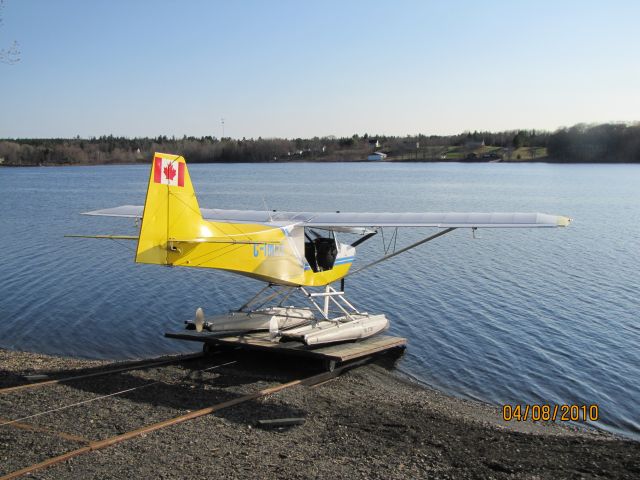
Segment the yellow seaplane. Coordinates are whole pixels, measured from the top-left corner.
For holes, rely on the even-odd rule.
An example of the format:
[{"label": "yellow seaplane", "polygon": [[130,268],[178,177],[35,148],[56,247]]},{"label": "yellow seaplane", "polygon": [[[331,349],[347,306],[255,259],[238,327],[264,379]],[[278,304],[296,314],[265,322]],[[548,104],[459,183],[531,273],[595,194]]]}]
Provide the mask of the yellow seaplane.
[{"label": "yellow seaplane", "polygon": [[[215,332],[246,332],[268,330],[272,341],[300,341],[307,345],[323,344],[367,338],[387,329],[389,322],[384,314],[372,314],[358,310],[345,296],[344,279],[350,274],[361,271],[460,228],[475,230],[479,228],[550,228],[567,226],[572,221],[569,217],[535,213],[390,213],[296,212],[253,210],[228,210],[200,208],[185,160],[182,156],[155,153],[152,165],[144,207],[128,205],[84,213],[90,215],[133,218],[141,220],[139,236],[107,235],[68,235],[75,237],[137,241],[135,261],[139,263],[226,270],[266,282],[266,286],[239,308],[229,313],[206,318],[201,308],[196,309],[195,321],[187,322],[187,328]],[[352,268],[357,246],[386,229],[392,229],[396,239],[398,228],[432,227],[440,230],[403,248],[392,251],[352,272]],[[340,242],[336,235],[344,233],[360,235],[350,244]],[[290,299],[294,295],[305,300],[306,306],[293,306]],[[332,286],[339,282],[339,288]]]}]

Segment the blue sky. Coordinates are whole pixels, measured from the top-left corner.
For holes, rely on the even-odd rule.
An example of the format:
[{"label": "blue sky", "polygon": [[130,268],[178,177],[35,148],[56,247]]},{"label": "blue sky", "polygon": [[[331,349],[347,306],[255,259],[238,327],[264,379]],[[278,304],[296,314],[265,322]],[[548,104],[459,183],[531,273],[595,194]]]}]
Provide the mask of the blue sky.
[{"label": "blue sky", "polygon": [[6,48],[14,39],[20,43],[21,61],[13,66],[0,63],[0,137],[95,136],[222,135],[220,119],[225,117],[225,134],[234,137],[300,137],[361,134],[451,134],[468,130],[549,129],[581,122],[640,121],[640,2],[604,1],[441,1],[196,1],[6,0],[0,32],[0,48]]}]

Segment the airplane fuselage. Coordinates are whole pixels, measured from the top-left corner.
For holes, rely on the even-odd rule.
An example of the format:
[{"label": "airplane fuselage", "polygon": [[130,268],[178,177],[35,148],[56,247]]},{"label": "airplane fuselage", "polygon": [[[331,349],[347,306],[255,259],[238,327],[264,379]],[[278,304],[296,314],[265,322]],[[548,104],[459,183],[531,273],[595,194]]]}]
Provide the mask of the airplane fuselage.
[{"label": "airplane fuselage", "polygon": [[220,238],[231,235],[238,239],[238,243],[181,242],[179,238],[171,239],[164,245],[150,249],[138,256],[137,261],[144,263],[163,263],[174,266],[179,266],[222,269],[254,278],[274,284],[302,286],[323,286],[339,280],[347,275],[355,257],[355,247],[340,242],[333,236],[323,237],[314,232],[305,232],[305,227],[285,226],[276,230],[272,226],[253,224],[233,224],[231,229],[228,224],[222,226],[214,222],[203,221],[201,232],[203,238]]}]

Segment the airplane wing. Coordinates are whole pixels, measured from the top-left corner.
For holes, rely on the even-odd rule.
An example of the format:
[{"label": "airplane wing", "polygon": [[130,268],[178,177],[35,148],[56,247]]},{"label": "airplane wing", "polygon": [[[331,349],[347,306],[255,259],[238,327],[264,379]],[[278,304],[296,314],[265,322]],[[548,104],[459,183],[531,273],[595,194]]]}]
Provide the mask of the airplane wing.
[{"label": "airplane wing", "polygon": [[[318,212],[292,212],[280,211],[246,210],[201,209],[203,218],[210,221],[234,223],[255,223],[278,226],[295,224],[301,226],[348,231],[353,228],[402,227],[472,228],[543,228],[567,226],[572,221],[569,217],[537,213],[460,213],[456,212],[444,213],[394,213]],[[87,215],[109,216],[133,218],[142,218],[143,206],[126,205],[118,207],[99,210],[83,213]]]}]

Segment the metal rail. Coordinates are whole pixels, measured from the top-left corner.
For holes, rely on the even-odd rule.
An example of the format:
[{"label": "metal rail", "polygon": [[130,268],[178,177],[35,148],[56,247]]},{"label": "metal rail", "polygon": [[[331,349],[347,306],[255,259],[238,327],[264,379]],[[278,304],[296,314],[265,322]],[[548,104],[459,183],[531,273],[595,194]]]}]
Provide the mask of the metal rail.
[{"label": "metal rail", "polygon": [[0,389],[0,395],[14,392],[29,389],[83,379],[116,373],[158,366],[203,357],[203,353],[192,354],[184,355],[171,359],[159,361],[148,362],[131,366],[117,368],[86,374],[74,376],[21,385]]},{"label": "metal rail", "polygon": [[90,443],[90,440],[86,438],[64,432],[59,432],[55,431],[42,427],[25,423],[13,421],[0,417],[0,421],[4,425],[9,425],[12,427],[23,430],[41,433],[52,436],[55,436],[64,440],[78,442],[87,444]]},{"label": "metal rail", "polygon": [[105,448],[140,436],[149,433],[213,413],[220,410],[276,393],[285,389],[299,385],[312,386],[324,383],[336,377],[345,370],[363,364],[371,359],[368,357],[359,361],[337,368],[331,372],[325,372],[302,379],[291,381],[223,402],[166,420],[148,425],[125,433],[97,441],[93,441],[85,446],[48,459],[2,476],[0,480],[11,480],[44,469],[78,456]]},{"label": "metal rail", "polygon": [[[136,387],[132,387],[127,389],[103,395],[56,408],[40,412],[20,418],[12,420],[6,420],[2,423],[0,423],[0,427],[7,426],[12,426],[21,422],[27,420],[51,413],[54,413],[78,406],[116,396],[118,396],[162,383],[161,381],[154,381],[154,382],[141,385]],[[224,363],[196,371],[200,373],[214,369],[237,363],[237,360]]]}]

